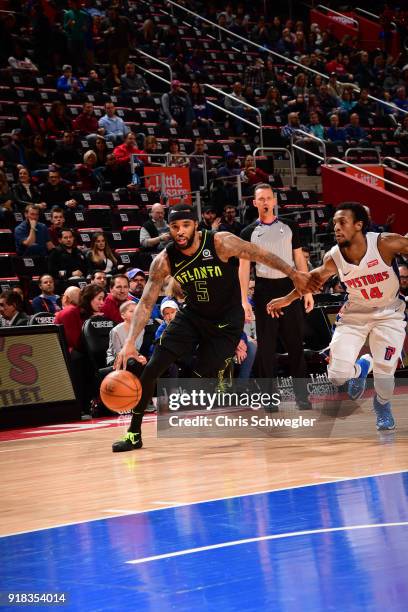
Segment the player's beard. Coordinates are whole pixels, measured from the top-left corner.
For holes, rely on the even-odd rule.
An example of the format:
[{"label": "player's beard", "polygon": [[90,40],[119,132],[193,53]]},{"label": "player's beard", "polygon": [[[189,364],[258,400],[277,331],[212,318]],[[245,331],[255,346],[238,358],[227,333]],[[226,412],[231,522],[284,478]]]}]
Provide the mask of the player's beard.
[{"label": "player's beard", "polygon": [[174,242],[175,245],[178,250],[183,251],[189,249],[192,245],[194,241],[195,237],[195,230],[194,230],[191,236],[187,240],[186,244],[182,246],[175,241]]}]

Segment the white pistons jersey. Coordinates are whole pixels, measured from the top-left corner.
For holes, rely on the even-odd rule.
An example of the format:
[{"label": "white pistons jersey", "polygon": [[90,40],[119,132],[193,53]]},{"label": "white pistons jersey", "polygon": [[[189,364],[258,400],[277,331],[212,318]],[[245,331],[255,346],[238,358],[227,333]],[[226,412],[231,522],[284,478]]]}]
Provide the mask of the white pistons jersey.
[{"label": "white pistons jersey", "polygon": [[348,296],[348,301],[343,311],[363,312],[368,313],[378,309],[395,310],[400,308],[401,304],[399,297],[399,279],[395,270],[384,262],[379,252],[377,243],[380,233],[370,232],[366,233],[367,249],[366,253],[358,265],[351,264],[344,259],[338,245],[334,246],[329,252],[338,270],[339,278],[346,288]]}]

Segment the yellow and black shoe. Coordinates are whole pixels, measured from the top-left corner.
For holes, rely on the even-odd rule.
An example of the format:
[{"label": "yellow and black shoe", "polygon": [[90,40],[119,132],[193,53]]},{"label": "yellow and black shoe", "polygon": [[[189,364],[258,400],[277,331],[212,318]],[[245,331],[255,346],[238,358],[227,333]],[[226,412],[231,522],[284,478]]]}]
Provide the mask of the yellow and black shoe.
[{"label": "yellow and black shoe", "polygon": [[140,432],[136,433],[128,432],[122,439],[118,441],[113,443],[112,448],[112,452],[125,452],[142,448],[143,444],[141,434]]}]

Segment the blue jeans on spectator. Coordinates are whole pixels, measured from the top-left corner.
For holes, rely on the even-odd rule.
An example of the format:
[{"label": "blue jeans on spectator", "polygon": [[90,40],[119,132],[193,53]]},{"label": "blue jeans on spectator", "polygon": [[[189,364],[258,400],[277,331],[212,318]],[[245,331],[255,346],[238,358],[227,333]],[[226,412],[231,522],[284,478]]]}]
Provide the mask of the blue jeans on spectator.
[{"label": "blue jeans on spectator", "polygon": [[246,342],[247,348],[247,356],[245,360],[241,364],[239,369],[238,378],[241,379],[246,379],[250,377],[253,365],[255,360],[257,349],[257,345],[256,341],[252,339],[248,339]]}]

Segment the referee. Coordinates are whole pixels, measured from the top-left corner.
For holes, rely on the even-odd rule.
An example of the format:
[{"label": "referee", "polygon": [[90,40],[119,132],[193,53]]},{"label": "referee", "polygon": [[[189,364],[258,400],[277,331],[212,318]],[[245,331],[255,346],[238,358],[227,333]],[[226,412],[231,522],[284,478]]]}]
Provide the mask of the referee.
[{"label": "referee", "polygon": [[[257,353],[259,376],[266,379],[273,379],[275,375],[275,357],[278,332],[289,356],[290,372],[294,380],[294,390],[297,404],[300,409],[310,409],[311,405],[308,396],[306,384],[306,365],[303,348],[303,314],[301,301],[293,302],[285,311],[285,317],[273,318],[267,314],[266,305],[271,299],[285,295],[294,288],[292,281],[282,273],[261,263],[257,263],[254,294],[256,327],[258,346]],[[280,257],[287,263],[300,271],[307,272],[307,263],[302,250],[297,225],[287,221],[282,221],[275,216],[276,197],[270,185],[263,183],[256,186],[253,203],[258,211],[258,219],[244,229],[241,233],[242,238]],[[250,261],[240,259],[239,275],[241,286],[242,302],[245,312],[245,318],[249,321],[252,317],[252,310],[248,300],[248,292],[250,273]],[[304,308],[307,313],[313,309],[314,302],[312,294],[305,294],[304,299]]]}]

